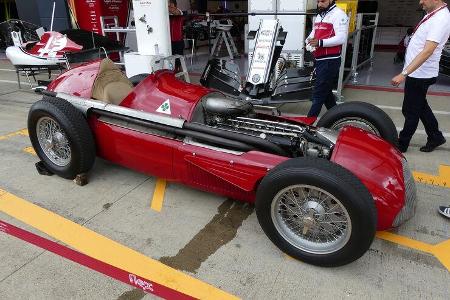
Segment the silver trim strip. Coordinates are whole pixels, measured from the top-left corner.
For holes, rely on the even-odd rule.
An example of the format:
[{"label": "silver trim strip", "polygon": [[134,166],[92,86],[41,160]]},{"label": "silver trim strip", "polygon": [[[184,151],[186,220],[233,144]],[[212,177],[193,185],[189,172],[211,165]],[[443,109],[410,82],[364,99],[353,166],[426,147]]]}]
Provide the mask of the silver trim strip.
[{"label": "silver trim strip", "polygon": [[146,112],[136,110],[116,105],[105,103],[101,101],[79,97],[63,93],[57,93],[56,97],[61,98],[69,102],[84,113],[86,115],[89,109],[93,108],[131,117],[149,121],[174,127],[182,128],[185,122],[185,119],[179,119],[171,117],[163,116]]},{"label": "silver trim strip", "polygon": [[245,152],[236,151],[228,149],[221,148],[205,144],[194,141],[192,138],[188,137],[186,137],[183,141],[183,143],[194,146],[196,146],[213,150],[220,152],[236,155],[240,156]]}]

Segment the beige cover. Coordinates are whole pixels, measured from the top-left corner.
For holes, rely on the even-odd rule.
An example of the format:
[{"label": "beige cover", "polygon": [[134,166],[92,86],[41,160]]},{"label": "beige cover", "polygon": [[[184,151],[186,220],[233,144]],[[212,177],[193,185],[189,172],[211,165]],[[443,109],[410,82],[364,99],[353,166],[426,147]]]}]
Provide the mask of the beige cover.
[{"label": "beige cover", "polygon": [[114,63],[113,61],[108,58],[104,58],[100,64],[99,71],[93,85],[92,94],[92,98],[116,105],[119,105],[122,100],[133,90],[133,85],[128,79]]}]

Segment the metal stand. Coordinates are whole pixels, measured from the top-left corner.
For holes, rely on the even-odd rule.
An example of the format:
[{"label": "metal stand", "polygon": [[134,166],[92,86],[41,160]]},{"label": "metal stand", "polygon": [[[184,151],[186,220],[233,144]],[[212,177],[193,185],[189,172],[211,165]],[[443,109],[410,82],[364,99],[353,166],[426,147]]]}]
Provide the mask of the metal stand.
[{"label": "metal stand", "polygon": [[222,45],[225,42],[229,56],[232,60],[233,58],[239,55],[233,39],[231,35],[230,31],[233,25],[231,24],[217,24],[216,28],[217,32],[217,35],[215,39],[214,44],[211,51],[211,55],[215,57],[215,53],[217,50],[217,56],[219,55]]},{"label": "metal stand", "polygon": [[[338,97],[338,101],[343,101],[342,92],[344,85],[352,78],[353,83],[357,83],[358,70],[369,62],[373,66],[375,40],[379,17],[379,13],[371,13],[369,14],[357,14],[356,22],[357,22],[355,31],[349,34],[348,41],[350,41],[353,47],[351,59],[352,59],[350,68],[345,68],[345,61],[349,43],[343,45],[341,60],[341,64],[336,95]],[[363,20],[366,18],[371,18],[370,21],[373,25],[363,25]],[[371,29],[373,32],[371,36],[370,35]],[[367,39],[369,35],[370,39]]]},{"label": "metal stand", "polygon": [[21,88],[20,72],[24,73],[30,86],[30,88],[33,88],[33,83],[31,82],[30,75],[32,76],[35,82],[36,82],[36,80],[35,75],[42,72],[48,72],[49,78],[50,80],[51,76],[51,71],[54,70],[59,70],[62,74],[63,68],[63,66],[59,64],[55,65],[42,66],[28,65],[18,65],[14,66],[16,70],[18,86],[20,90]]}]

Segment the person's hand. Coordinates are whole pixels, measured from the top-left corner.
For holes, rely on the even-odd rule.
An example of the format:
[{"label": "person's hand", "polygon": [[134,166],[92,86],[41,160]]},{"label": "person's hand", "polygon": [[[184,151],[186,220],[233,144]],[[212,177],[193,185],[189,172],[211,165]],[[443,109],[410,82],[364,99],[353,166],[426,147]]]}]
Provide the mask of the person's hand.
[{"label": "person's hand", "polygon": [[392,78],[391,83],[392,85],[397,87],[403,82],[404,82],[406,77],[402,74],[398,74],[398,75]]},{"label": "person's hand", "polygon": [[178,9],[175,7],[173,7],[169,6],[169,14],[174,15],[178,15],[180,14]]},{"label": "person's hand", "polygon": [[308,43],[311,47],[317,47],[319,44],[319,40],[315,38],[313,38],[309,40]]}]

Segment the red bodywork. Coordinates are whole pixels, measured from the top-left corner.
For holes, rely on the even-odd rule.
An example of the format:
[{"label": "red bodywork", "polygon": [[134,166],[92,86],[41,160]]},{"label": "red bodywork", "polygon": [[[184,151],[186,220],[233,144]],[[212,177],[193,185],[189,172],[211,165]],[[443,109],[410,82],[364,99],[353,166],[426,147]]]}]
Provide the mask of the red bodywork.
[{"label": "red bodywork", "polygon": [[[187,144],[179,140],[138,131],[114,125],[103,121],[93,114],[89,120],[96,141],[98,156],[110,161],[146,174],[189,185],[200,189],[243,201],[254,202],[257,186],[269,170],[289,158],[257,151],[236,154],[196,145]],[[392,227],[393,221],[405,204],[405,188],[401,154],[387,142],[360,129],[349,127],[340,132],[331,160],[349,170],[360,179],[372,194],[378,211],[377,230],[384,230]],[[212,91],[201,86],[189,84],[176,79],[171,71],[159,71],[143,80],[122,102],[121,106],[156,114],[161,114],[156,111],[163,102],[169,99],[171,104],[171,116],[190,121],[195,107],[202,97]],[[83,97],[90,98],[91,87],[100,63],[99,61],[67,71],[49,85],[49,90]],[[302,118],[289,118],[290,122],[302,122]]]}]

